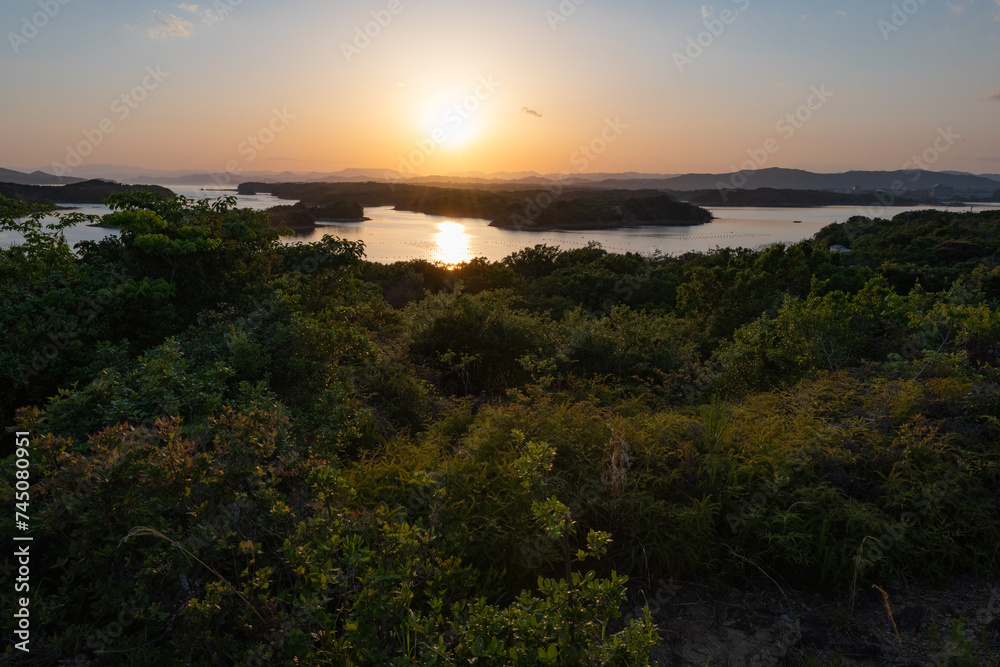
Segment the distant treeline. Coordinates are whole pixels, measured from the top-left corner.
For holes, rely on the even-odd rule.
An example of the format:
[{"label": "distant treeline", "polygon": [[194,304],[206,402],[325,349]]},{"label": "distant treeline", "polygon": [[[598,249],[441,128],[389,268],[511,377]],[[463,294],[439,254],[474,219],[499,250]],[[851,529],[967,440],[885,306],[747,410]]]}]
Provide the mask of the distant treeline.
[{"label": "distant treeline", "polygon": [[848,205],[866,206],[879,205],[911,206],[930,202],[930,198],[917,196],[912,192],[909,197],[898,197],[875,192],[845,193],[817,190],[759,188],[754,190],[734,189],[716,189],[689,191],[679,191],[671,193],[680,200],[700,205],[715,206],[815,206]]},{"label": "distant treeline", "polygon": [[112,194],[140,192],[144,191],[169,196],[175,195],[172,191],[164,187],[153,185],[128,185],[100,179],[92,179],[87,181],[60,186],[47,186],[0,183],[0,194],[7,197],[31,203],[46,204],[73,203],[99,204]]}]

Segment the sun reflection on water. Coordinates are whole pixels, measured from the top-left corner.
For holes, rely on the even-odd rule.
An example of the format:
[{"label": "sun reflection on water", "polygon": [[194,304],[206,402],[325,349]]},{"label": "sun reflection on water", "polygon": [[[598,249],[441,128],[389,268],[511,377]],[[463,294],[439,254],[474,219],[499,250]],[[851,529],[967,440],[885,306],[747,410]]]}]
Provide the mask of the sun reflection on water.
[{"label": "sun reflection on water", "polygon": [[465,231],[465,227],[460,223],[449,221],[437,223],[438,232],[433,236],[436,246],[433,259],[438,262],[442,262],[450,268],[473,259],[469,244],[471,238]]}]

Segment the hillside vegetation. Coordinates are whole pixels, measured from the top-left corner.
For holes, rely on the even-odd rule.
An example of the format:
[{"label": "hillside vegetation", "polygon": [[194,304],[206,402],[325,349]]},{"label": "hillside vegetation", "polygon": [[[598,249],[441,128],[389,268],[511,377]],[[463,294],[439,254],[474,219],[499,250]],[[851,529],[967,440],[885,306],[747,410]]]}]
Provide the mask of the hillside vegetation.
[{"label": "hillside vegetation", "polygon": [[[889,221],[854,217],[796,245],[670,257],[610,254],[596,245],[569,251],[537,244],[496,262],[477,259],[453,270],[418,260],[387,265],[365,262],[363,244],[327,237],[313,244],[281,245],[266,213],[234,208],[234,199],[196,202],[153,194],[114,194],[106,220],[121,236],[70,247],[16,202],[0,198],[0,227],[24,232],[26,243],[0,251],[0,366],[4,423],[31,434],[32,654],[7,650],[11,663],[296,665],[645,664],[663,623],[648,612],[621,618],[627,596],[653,598],[648,582],[674,577],[735,582],[766,575],[827,594],[888,581],[1000,575],[1000,267],[1000,213],[956,214],[926,211]],[[854,248],[850,256],[828,252],[833,242]],[[15,485],[6,482],[0,495],[10,508]]]}]

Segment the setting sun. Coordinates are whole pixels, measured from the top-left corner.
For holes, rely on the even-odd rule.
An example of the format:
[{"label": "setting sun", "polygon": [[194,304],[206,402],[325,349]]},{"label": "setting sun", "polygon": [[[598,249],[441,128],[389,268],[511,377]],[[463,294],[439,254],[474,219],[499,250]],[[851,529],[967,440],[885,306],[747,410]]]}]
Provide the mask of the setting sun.
[{"label": "setting sun", "polygon": [[415,141],[417,148],[429,158],[439,151],[453,151],[466,148],[475,142],[481,135],[490,113],[491,99],[500,84],[489,77],[481,77],[476,81],[461,86],[453,85],[439,90],[430,96],[424,107],[424,120],[419,130],[424,134]]},{"label": "setting sun", "polygon": [[435,104],[435,109],[426,128],[426,135],[442,148],[452,150],[466,147],[475,141],[480,132],[481,118],[472,115],[460,97],[452,95],[447,97],[448,102]]},{"label": "setting sun", "polygon": [[469,245],[470,237],[466,232],[463,224],[451,221],[437,223],[438,232],[434,236],[435,247],[434,260],[446,264],[450,268],[472,259],[472,254]]}]

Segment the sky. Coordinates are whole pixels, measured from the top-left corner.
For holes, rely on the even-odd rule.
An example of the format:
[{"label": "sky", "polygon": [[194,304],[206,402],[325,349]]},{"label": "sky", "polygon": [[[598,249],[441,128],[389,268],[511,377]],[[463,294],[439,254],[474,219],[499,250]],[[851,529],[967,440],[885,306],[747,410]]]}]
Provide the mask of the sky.
[{"label": "sky", "polygon": [[227,171],[334,171],[353,168],[383,168],[401,175],[482,172],[594,173],[634,171],[648,173],[730,172],[746,168],[784,167],[826,172],[912,168],[1000,174],[1000,0],[712,0],[712,4],[634,0],[375,0],[340,2],[313,0],[218,0],[191,2],[146,0],[6,0],[0,5],[1,167],[72,174],[79,165],[114,164],[159,169]]}]

